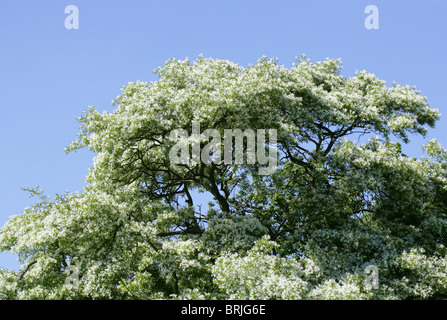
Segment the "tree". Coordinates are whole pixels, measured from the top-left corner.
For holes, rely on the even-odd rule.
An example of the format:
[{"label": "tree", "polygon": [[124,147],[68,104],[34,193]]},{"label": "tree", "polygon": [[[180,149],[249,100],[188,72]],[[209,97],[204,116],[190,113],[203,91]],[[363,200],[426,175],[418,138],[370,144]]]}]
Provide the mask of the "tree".
[{"label": "tree", "polygon": [[[172,59],[156,70],[158,81],[128,83],[114,101],[115,111],[101,114],[92,106],[80,118],[80,135],[65,151],[70,152],[86,147],[96,153],[94,163],[87,176],[87,185],[82,192],[59,195],[52,201],[37,188],[28,190],[41,199],[19,215],[11,217],[0,231],[0,250],[18,253],[22,264],[21,272],[0,270],[1,299],[146,299],[161,298],[184,299],[422,299],[445,298],[447,293],[446,249],[447,207],[447,151],[433,139],[424,147],[425,155],[417,160],[402,153],[401,143],[408,143],[411,134],[425,135],[440,117],[438,111],[429,107],[426,98],[413,87],[394,84],[390,87],[372,74],[362,71],[348,78],[341,75],[342,61],[330,59],[315,63],[303,56],[289,68],[279,65],[276,59],[261,58],[256,64],[245,68],[231,62],[200,57],[194,61]],[[193,157],[187,161],[172,162],[174,142],[172,132],[182,132],[181,142],[190,151],[194,144],[202,149],[209,143],[209,136],[194,135],[195,122],[202,130],[212,129],[223,138],[226,129],[251,130],[275,129],[279,163],[272,174],[259,175],[264,163],[229,163],[222,160],[206,163]],[[195,191],[209,193],[216,205],[204,213],[199,211]],[[265,139],[261,147],[270,155],[273,142]],[[76,266],[76,273],[67,272],[67,266]],[[376,270],[374,282],[367,270]],[[225,148],[223,140],[213,146]],[[248,143],[242,146],[247,155]]]}]

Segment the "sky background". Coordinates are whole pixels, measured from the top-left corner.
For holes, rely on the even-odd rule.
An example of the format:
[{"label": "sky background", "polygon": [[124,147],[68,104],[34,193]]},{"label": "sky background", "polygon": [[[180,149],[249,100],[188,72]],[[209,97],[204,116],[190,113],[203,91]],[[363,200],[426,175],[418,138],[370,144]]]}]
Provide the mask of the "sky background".
[{"label": "sky background", "polygon": [[[39,185],[49,196],[82,189],[94,154],[85,149],[66,155],[63,148],[76,138],[79,125],[76,120],[90,104],[101,110],[113,111],[111,102],[120,92],[120,88],[128,82],[157,80],[152,71],[172,57],[195,60],[201,53],[206,57],[230,60],[243,66],[255,63],[261,56],[278,57],[280,64],[290,67],[296,57],[304,54],[314,62],[328,58],[342,58],[344,76],[352,76],[356,70],[367,70],[391,85],[395,81],[402,85],[414,85],[427,97],[431,107],[438,108],[443,116],[435,128],[430,130],[426,138],[415,138],[404,149],[407,155],[420,156],[420,146],[435,136],[446,148],[447,140],[447,0],[345,0],[240,1],[228,0],[150,1],[146,0],[108,1],[43,0],[39,1],[0,0],[0,109],[2,119],[0,129],[0,226],[4,225],[9,216],[20,213],[36,200],[20,189]],[[367,16],[364,12],[367,5],[376,5],[379,10],[379,30],[367,30],[363,24]],[[64,12],[67,5],[76,5],[79,10],[79,29],[66,30],[64,22],[68,15]],[[19,266],[14,255],[0,252],[0,267],[17,270]]]}]

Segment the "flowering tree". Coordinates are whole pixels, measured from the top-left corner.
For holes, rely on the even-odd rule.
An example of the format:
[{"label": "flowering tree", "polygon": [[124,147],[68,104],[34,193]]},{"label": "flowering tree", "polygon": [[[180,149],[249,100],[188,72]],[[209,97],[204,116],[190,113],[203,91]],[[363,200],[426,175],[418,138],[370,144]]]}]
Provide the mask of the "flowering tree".
[{"label": "flowering tree", "polygon": [[[159,81],[128,83],[114,102],[116,109],[111,113],[100,113],[91,107],[79,119],[81,126],[78,138],[67,148],[67,152],[86,147],[95,152],[94,164],[87,177],[88,183],[82,192],[60,195],[51,200],[38,189],[28,190],[40,199],[20,215],[12,216],[0,231],[0,250],[18,253],[22,267],[19,272],[0,270],[0,299],[314,299],[430,299],[447,297],[447,152],[434,139],[424,146],[424,156],[417,160],[402,153],[401,143],[408,143],[411,134],[426,135],[427,126],[433,127],[440,115],[415,88],[393,84],[390,88],[372,74],[362,71],[348,78],[341,75],[341,61],[328,59],[314,64],[303,57],[289,68],[279,65],[277,60],[264,58],[246,68],[230,62],[199,57],[195,62],[173,59],[157,70]],[[275,130],[278,160],[276,169],[268,175],[259,175],[258,170],[264,164],[192,161],[172,163],[172,132],[179,129],[187,133],[186,142],[202,147],[208,142],[193,135],[192,123],[199,123],[202,130],[212,129],[224,136],[226,129],[251,130]],[[206,213],[199,210],[194,191],[207,192],[215,202]],[[271,143],[265,139],[263,147],[270,151]],[[223,141],[214,146],[225,148]]]}]

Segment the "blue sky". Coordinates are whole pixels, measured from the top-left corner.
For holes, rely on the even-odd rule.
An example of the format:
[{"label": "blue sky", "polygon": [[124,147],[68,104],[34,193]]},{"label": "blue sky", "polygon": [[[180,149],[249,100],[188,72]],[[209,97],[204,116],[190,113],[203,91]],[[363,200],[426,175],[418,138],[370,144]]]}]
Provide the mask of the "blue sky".
[{"label": "blue sky", "polygon": [[[344,0],[307,0],[243,1],[225,0],[154,1],[144,0],[108,1],[44,0],[40,1],[2,0],[0,6],[0,109],[3,121],[0,130],[1,155],[0,160],[0,227],[6,222],[9,216],[20,213],[34,201],[20,188],[40,185],[48,195],[81,190],[85,183],[84,177],[92,163],[92,153],[84,150],[66,155],[63,150],[76,136],[78,125],[76,118],[91,104],[99,110],[113,111],[110,101],[120,93],[120,88],[128,82],[157,80],[152,71],[171,57],[196,59],[201,53],[206,57],[227,59],[245,66],[256,61],[262,56],[277,57],[282,65],[290,66],[296,57],[305,54],[313,61],[329,58],[342,58],[344,67],[343,74],[350,77],[357,70],[367,70],[387,82],[414,85],[427,97],[431,106],[439,109],[443,117],[425,139],[417,138],[403,149],[415,157],[420,154],[420,146],[434,136],[447,147],[447,37],[447,1],[443,0]],[[363,22],[367,16],[364,12],[366,5],[376,5],[379,10],[379,30],[367,30]],[[69,4],[79,8],[79,30],[66,30],[64,22],[68,15],[64,11]],[[15,269],[19,268],[14,255],[0,254],[0,267]]]}]

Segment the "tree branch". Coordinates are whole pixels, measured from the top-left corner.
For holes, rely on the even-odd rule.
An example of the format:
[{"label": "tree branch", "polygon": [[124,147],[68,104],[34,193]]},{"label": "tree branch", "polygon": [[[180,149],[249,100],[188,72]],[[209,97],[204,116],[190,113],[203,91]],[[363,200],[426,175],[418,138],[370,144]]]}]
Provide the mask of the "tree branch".
[{"label": "tree branch", "polygon": [[21,281],[26,273],[27,273],[30,268],[30,267],[38,262],[39,261],[35,260],[33,261],[27,265],[25,269],[21,272],[19,276],[18,281]]}]

